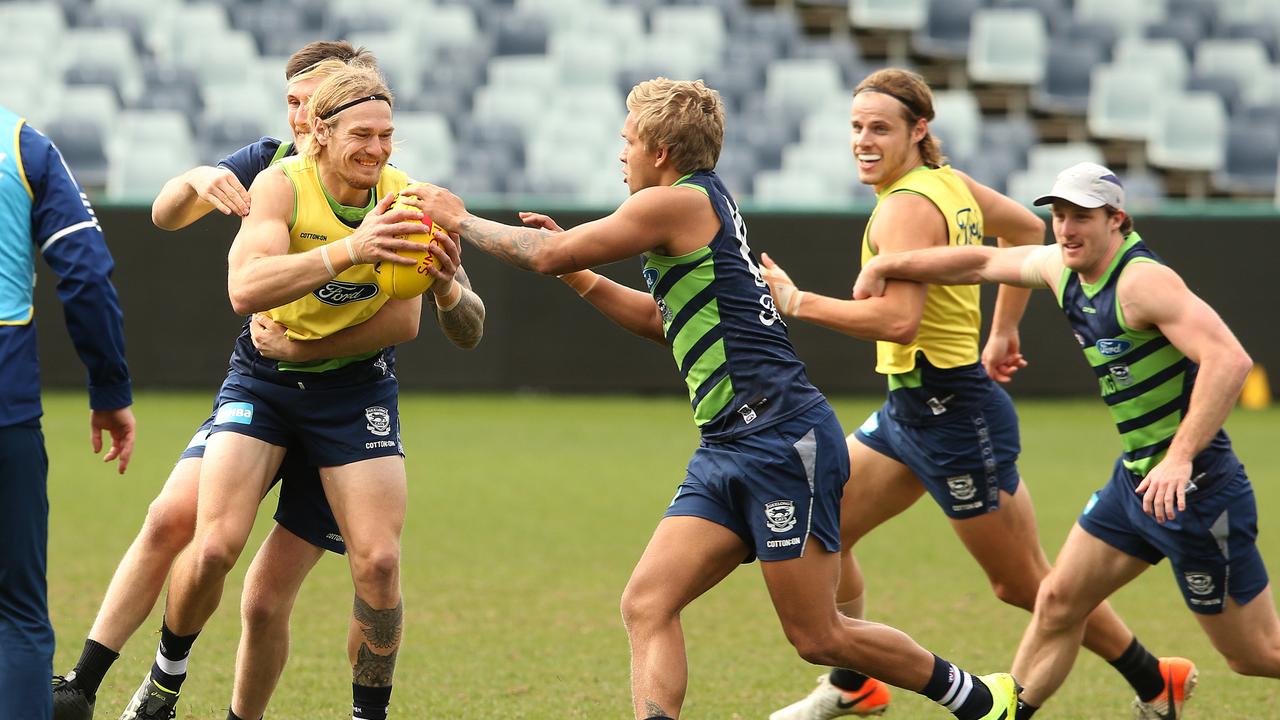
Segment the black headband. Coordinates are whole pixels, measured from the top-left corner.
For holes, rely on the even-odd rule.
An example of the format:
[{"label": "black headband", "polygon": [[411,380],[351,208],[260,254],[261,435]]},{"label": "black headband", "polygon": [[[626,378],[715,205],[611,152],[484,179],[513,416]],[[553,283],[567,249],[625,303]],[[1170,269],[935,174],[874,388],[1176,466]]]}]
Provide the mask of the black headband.
[{"label": "black headband", "polygon": [[915,104],[904,97],[894,92],[884,88],[874,86],[871,86],[860,89],[855,95],[865,92],[873,92],[883,94],[891,97],[897,100],[907,108],[915,118],[923,117],[923,114],[916,108]]},{"label": "black headband", "polygon": [[388,96],[381,93],[357,98],[342,104],[318,117],[321,120],[327,120],[344,110],[359,104],[370,101],[379,100],[386,102],[389,106],[392,102]]}]

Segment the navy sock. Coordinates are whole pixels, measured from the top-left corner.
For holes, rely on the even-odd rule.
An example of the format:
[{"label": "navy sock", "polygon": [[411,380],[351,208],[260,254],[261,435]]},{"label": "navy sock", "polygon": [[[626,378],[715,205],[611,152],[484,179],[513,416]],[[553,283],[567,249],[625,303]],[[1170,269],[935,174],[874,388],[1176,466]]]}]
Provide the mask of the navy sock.
[{"label": "navy sock", "polygon": [[115,660],[119,657],[118,653],[91,639],[86,639],[82,654],[74,669],[74,679],[70,681],[77,687],[83,690],[89,698],[93,699],[106,673]]},{"label": "navy sock", "polygon": [[392,686],[380,687],[365,686],[352,683],[353,709],[353,720],[386,720],[388,712],[389,702],[392,691]]},{"label": "navy sock", "polygon": [[919,693],[950,710],[960,720],[978,720],[991,711],[993,700],[989,689],[977,678],[935,655],[935,665],[930,679],[926,685]]},{"label": "navy sock", "polygon": [[850,669],[838,668],[834,668],[830,671],[829,680],[832,685],[846,692],[855,692],[861,689],[863,685],[867,680],[868,676]]},{"label": "navy sock", "polygon": [[176,634],[162,621],[161,638],[156,658],[152,668],[152,680],[163,689],[177,694],[187,676],[187,661],[191,648],[199,633],[183,636]]},{"label": "navy sock", "polygon": [[1019,699],[1018,708],[1015,715],[1015,720],[1030,720],[1033,716],[1040,708],[1020,700]]},{"label": "navy sock", "polygon": [[1108,662],[1122,675],[1135,691],[1140,700],[1147,702],[1155,698],[1163,691],[1165,683],[1160,671],[1159,662],[1135,637],[1130,645],[1118,659]]}]

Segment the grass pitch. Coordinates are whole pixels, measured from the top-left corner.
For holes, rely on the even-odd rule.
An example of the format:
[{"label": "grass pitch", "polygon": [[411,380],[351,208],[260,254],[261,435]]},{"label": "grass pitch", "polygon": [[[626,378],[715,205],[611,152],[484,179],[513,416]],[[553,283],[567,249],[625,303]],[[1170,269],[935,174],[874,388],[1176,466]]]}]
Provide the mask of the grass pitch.
[{"label": "grass pitch", "polygon": [[[406,395],[400,400],[412,495],[402,551],[406,627],[396,675],[391,717],[460,720],[497,718],[629,718],[628,650],[617,607],[620,591],[680,479],[697,437],[682,399]],[[51,462],[50,605],[60,642],[54,668],[63,673],[73,665],[115,565],[138,530],[149,502],[210,405],[208,395],[146,394],[138,396],[139,444],[127,476],[117,477],[88,452],[86,402],[81,394],[47,394],[44,424]],[[869,617],[900,627],[933,651],[980,673],[1007,668],[1029,616],[997,601],[937,507],[927,497],[858,545],[867,580]],[[807,692],[820,671],[798,659],[781,633],[755,565],[741,568],[691,607],[684,616],[691,674],[684,719],[762,718]],[[1044,544],[1052,558],[1090,492],[1104,484],[1120,444],[1104,408],[1098,401],[1018,403],[1023,433],[1022,472],[1033,492]],[[291,660],[268,714],[276,718],[349,718],[350,676],[344,650],[352,589],[345,560],[327,555],[307,581],[294,613]],[[1274,717],[1280,702],[1280,682],[1234,676],[1215,652],[1182,602],[1165,562],[1113,598],[1123,617],[1154,653],[1188,655],[1199,663],[1202,681],[1187,716],[1220,719]],[[222,605],[194,648],[179,718],[225,718],[239,627],[237,609],[244,568],[271,522],[276,492],[267,498],[245,555],[229,579]],[[1256,486],[1261,518],[1261,546],[1273,573],[1280,567],[1280,544],[1269,523],[1280,514],[1280,458],[1275,448],[1280,411],[1236,412],[1227,426]],[[1100,659],[1083,652],[1067,684],[1038,718],[1129,718],[1127,684]],[[99,693],[97,717],[116,718],[154,657],[160,614],[157,610],[123,652]],[[944,712],[911,693],[898,691],[889,718],[943,718]],[[842,398],[835,406],[847,431],[859,425],[879,400]]]}]

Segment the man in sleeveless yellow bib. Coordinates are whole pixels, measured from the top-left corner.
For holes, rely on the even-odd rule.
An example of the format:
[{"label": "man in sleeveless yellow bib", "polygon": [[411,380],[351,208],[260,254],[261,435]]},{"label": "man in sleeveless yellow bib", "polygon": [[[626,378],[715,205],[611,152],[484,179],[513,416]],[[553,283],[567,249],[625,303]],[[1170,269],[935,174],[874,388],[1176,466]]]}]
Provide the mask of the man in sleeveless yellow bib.
[{"label": "man in sleeveless yellow bib", "polygon": [[[356,594],[348,646],[353,672],[354,713],[377,720],[386,716],[403,614],[399,588],[399,545],[405,510],[406,482],[397,408],[397,382],[386,349],[312,362],[274,361],[258,349],[248,324],[236,343],[227,380],[223,383],[201,470],[194,540],[174,566],[158,662],[124,717],[147,717],[174,672],[185,671],[185,655],[170,657],[175,642],[188,648],[218,604],[224,579],[243,548],[260,500],[288,447],[303,454],[307,464],[316,467],[345,542]],[[395,253],[419,246],[400,237],[421,230],[419,209],[388,210],[410,181],[403,173],[386,165],[392,151],[392,96],[375,70],[348,67],[331,75],[314,91],[307,109],[310,132],[299,155],[261,172],[251,187],[251,206],[229,255],[228,289],[233,308],[241,314],[264,313],[272,320],[255,318],[254,325],[280,323],[294,343],[326,338],[369,320],[388,299],[373,280],[372,262],[413,263]],[[432,298],[447,335],[455,322],[468,323],[479,337],[484,305],[467,286],[454,240],[440,236]]]},{"label": "man in sleeveless yellow bib", "polygon": [[[1025,684],[1024,700],[1037,705],[1056,691],[1072,668],[1085,618],[1110,595],[1167,556],[1185,602],[1231,669],[1246,675],[1280,678],[1280,622],[1257,543],[1257,510],[1252,487],[1222,427],[1244,383],[1252,361],[1222,319],[1147,248],[1124,209],[1124,194],[1119,179],[1108,168],[1083,162],[1060,173],[1052,190],[1035,204],[1051,204],[1056,247],[1001,249],[974,247],[946,254],[928,250],[880,258],[864,267],[854,295],[871,296],[881,293],[886,277],[933,283],[989,282],[1052,289],[1099,381],[1099,390],[1119,429],[1123,451],[1106,486],[1091,496],[1040,589],[1035,612],[1014,661],[1014,670]],[[1178,718],[1198,678],[1194,666],[1160,661],[1171,686],[1151,698],[1139,696],[1134,705],[1140,718]]]},{"label": "man in sleeveless yellow bib", "polygon": [[[972,556],[984,570],[998,599],[1030,611],[1050,566],[1039,543],[1029,491],[1015,466],[1020,448],[1016,414],[1009,396],[992,380],[1007,381],[1025,363],[1019,351],[1018,326],[1029,291],[1002,286],[996,302],[990,337],[981,357],[978,350],[980,315],[977,285],[946,286],[896,282],[881,297],[857,301],[825,297],[798,290],[784,271],[765,257],[766,274],[781,313],[877,343],[877,371],[888,378],[888,401],[848,438],[852,472],[841,505],[843,568],[838,596],[843,613],[856,618],[864,614],[864,581],[851,551],[854,544],[877,526],[907,509],[926,492],[933,497]],[[892,253],[937,246],[952,250],[981,245],[985,236],[996,236],[1000,245],[1042,245],[1045,224],[1026,208],[946,164],[928,123],[934,118],[932,91],[920,76],[901,69],[885,69],[867,76],[854,91],[851,113],[852,145],[860,181],[875,188],[878,202],[863,232],[862,263]],[[807,697],[773,714],[770,720],[794,720],[880,713],[890,700],[876,679],[836,668]],[[1091,619],[1083,644],[1112,663],[1141,694],[1161,687],[1158,663],[1106,604]]]}]

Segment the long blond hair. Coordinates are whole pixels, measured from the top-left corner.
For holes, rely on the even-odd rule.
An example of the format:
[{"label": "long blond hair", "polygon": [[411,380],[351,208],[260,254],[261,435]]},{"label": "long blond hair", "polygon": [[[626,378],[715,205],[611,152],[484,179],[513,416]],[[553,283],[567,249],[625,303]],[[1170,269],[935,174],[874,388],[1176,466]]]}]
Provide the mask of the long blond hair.
[{"label": "long blond hair", "polygon": [[[311,96],[307,104],[308,121],[311,131],[301,142],[299,152],[303,157],[314,158],[319,156],[321,145],[316,139],[317,130],[322,123],[331,132],[339,120],[339,115],[324,118],[345,103],[365,97],[380,96],[391,106],[394,97],[383,79],[377,71],[369,68],[347,66],[339,61],[332,61],[341,66],[326,78]],[[326,65],[331,61],[326,61],[320,65]]]},{"label": "long blond hair", "polygon": [[[854,91],[855,96],[863,92],[878,92],[895,98],[902,106],[904,118],[908,121],[909,132],[921,118],[930,123],[935,117],[932,92],[926,81],[918,73],[898,68],[887,68],[875,72],[865,78]],[[917,143],[923,164],[933,169],[942,166],[948,159],[941,153],[941,141],[926,130],[926,135]]]}]

